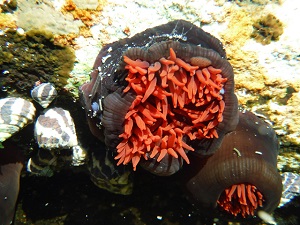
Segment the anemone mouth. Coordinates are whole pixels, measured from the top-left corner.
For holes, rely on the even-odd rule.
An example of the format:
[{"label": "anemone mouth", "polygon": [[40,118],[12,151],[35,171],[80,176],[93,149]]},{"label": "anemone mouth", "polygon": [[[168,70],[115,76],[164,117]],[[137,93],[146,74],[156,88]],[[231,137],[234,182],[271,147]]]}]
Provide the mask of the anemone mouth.
[{"label": "anemone mouth", "polygon": [[126,79],[127,85],[123,91],[123,93],[134,92],[136,96],[128,110],[123,124],[124,128],[124,132],[118,136],[123,140],[117,146],[117,155],[118,165],[132,162],[134,171],[142,156],[145,159],[157,157],[157,161],[160,161],[168,154],[176,158],[181,157],[188,163],[187,151],[194,151],[194,148],[187,144],[188,140],[218,138],[217,125],[223,121],[223,115],[225,104],[223,97],[224,91],[224,86],[227,80],[222,74],[222,70],[212,67],[210,60],[200,57],[193,57],[189,63],[177,57],[175,51],[170,46],[169,50],[170,52],[168,58],[161,57],[159,60],[152,63],[138,59],[134,60],[124,55],[125,68],[128,72]]},{"label": "anemone mouth", "polygon": [[258,207],[263,207],[263,202],[265,201],[263,195],[257,188],[257,187],[251,184],[247,183],[242,183],[240,184],[236,184],[229,187],[224,190],[219,198],[217,202],[220,208],[235,216],[241,215],[241,216],[245,218],[249,216],[254,216],[254,214]]}]

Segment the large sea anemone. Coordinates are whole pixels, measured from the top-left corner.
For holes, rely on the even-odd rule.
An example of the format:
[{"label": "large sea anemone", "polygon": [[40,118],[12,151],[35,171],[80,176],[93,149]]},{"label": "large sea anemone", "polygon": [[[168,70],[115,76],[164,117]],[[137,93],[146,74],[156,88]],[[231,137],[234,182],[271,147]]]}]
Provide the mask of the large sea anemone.
[{"label": "large sea anemone", "polygon": [[192,151],[205,155],[213,153],[219,146],[224,135],[235,128],[238,121],[237,104],[237,99],[234,93],[234,82],[232,66],[227,62],[225,52],[220,41],[200,28],[188,22],[179,20],[146,30],[128,39],[124,39],[105,46],[100,52],[95,63],[90,82],[81,87],[81,99],[86,110],[90,128],[93,134],[105,142],[106,146],[115,154],[119,164],[127,164],[131,162],[134,170],[141,159],[143,167],[156,174],[163,175],[169,175],[177,171],[182,164],[182,159],[189,163],[187,152]]}]

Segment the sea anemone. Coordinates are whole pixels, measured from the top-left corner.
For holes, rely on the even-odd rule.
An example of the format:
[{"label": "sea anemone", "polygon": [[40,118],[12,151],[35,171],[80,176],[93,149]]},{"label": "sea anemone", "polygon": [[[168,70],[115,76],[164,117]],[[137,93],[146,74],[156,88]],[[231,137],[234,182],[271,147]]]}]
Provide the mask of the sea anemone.
[{"label": "sea anemone", "polygon": [[236,130],[225,135],[220,149],[213,155],[207,159],[196,157],[190,157],[191,161],[191,166],[184,174],[187,181],[185,187],[192,201],[196,202],[199,207],[217,207],[222,211],[238,217],[244,217],[253,216],[260,209],[270,213],[277,207],[280,201],[282,190],[281,178],[277,170],[278,141],[274,131],[269,125],[250,112],[240,113],[239,123]]},{"label": "sea anemone", "polygon": [[[232,67],[225,59],[226,55],[222,45],[219,40],[189,22],[179,20],[163,25],[149,29],[128,39],[124,39],[109,45],[102,49],[97,57],[91,77],[91,82],[81,87],[81,99],[88,116],[88,120],[92,133],[105,143],[109,149],[116,153],[117,165],[132,163],[134,171],[140,160],[155,159],[159,162],[168,155],[175,158],[181,158],[190,163],[186,151],[194,151],[195,146],[199,154],[212,154],[219,146],[224,135],[235,128],[238,120],[237,105],[237,100],[234,94],[234,83]],[[153,163],[145,163],[143,167],[153,172],[152,166],[158,167]],[[171,173],[163,169],[161,175],[172,174],[175,170]],[[175,162],[177,160],[164,160],[164,162]],[[179,159],[176,165],[182,165]],[[165,167],[172,168],[166,163]],[[197,142],[192,140],[202,140]]]}]

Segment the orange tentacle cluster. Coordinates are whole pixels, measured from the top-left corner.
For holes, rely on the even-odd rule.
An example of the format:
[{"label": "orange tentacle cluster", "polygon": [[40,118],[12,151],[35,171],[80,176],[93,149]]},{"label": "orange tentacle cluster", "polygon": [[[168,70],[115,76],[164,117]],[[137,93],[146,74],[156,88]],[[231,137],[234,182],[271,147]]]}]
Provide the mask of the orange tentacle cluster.
[{"label": "orange tentacle cluster", "polygon": [[224,190],[220,197],[218,201],[218,204],[225,210],[235,216],[239,214],[241,214],[244,218],[250,215],[254,216],[254,212],[259,206],[262,207],[263,203],[263,196],[261,192],[253,185],[249,184],[236,184],[238,185],[233,185],[230,187]]},{"label": "orange tentacle cluster", "polygon": [[208,138],[218,138],[216,127],[223,119],[223,113],[225,105],[221,91],[227,79],[222,77],[221,70],[210,66],[206,68],[199,68],[199,66],[191,65],[176,56],[174,50],[170,47],[170,58],[162,58],[157,62],[150,65],[147,61],[133,60],[124,55],[125,69],[129,71],[126,79],[128,86],[123,90],[126,92],[132,90],[136,93],[136,98],[132,103],[125,117],[124,127],[124,131],[119,137],[124,138],[117,147],[118,155],[114,158],[119,160],[118,165],[122,163],[126,164],[131,161],[135,170],[140,158],[143,157],[147,160],[148,156],[152,158],[158,155],[157,159],[158,163],[167,153],[178,159],[178,154],[188,163],[190,162],[184,150],[195,150],[185,142],[184,138],[188,137],[190,140]]}]

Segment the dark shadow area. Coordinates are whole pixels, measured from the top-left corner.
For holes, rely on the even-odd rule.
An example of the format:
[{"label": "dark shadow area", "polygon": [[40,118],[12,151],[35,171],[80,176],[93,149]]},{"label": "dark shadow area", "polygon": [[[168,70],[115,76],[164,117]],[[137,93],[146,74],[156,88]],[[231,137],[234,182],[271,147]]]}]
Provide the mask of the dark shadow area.
[{"label": "dark shadow area", "polygon": [[[176,183],[178,176],[164,177],[157,177],[146,172],[139,168],[135,175],[135,181],[133,194],[128,196],[117,195],[98,188],[91,182],[88,175],[84,172],[76,173],[69,171],[63,171],[50,178],[29,176],[21,178],[21,189],[19,199],[19,203],[27,219],[27,223],[20,222],[20,218],[16,219],[15,225],[32,224],[38,225],[41,224],[90,225],[181,225],[195,225],[210,224],[223,225],[228,224],[223,218],[221,214],[214,215],[210,212],[196,212],[192,205],[187,201],[185,196],[181,189]],[[300,198],[298,197],[283,207],[275,210],[275,218],[278,224],[283,225],[295,225],[299,224]],[[250,225],[259,224],[258,221],[244,221],[240,224]],[[215,221],[213,217],[219,217]]]}]

